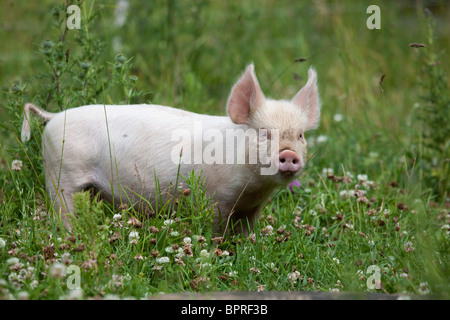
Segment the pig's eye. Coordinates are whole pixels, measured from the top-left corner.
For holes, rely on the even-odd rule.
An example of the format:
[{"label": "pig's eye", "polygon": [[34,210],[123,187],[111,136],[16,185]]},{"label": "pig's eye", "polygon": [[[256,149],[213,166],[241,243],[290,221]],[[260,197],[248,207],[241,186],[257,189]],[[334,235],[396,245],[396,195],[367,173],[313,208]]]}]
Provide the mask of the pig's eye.
[{"label": "pig's eye", "polygon": [[299,136],[299,140],[302,140],[303,138],[304,137],[302,133],[300,133]]}]

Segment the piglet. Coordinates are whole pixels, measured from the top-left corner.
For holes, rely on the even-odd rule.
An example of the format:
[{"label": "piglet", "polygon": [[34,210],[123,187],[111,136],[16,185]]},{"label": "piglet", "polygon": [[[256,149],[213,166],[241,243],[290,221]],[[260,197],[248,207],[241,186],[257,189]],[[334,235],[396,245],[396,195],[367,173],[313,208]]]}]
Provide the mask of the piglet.
[{"label": "piglet", "polygon": [[[156,198],[171,199],[177,175],[186,176],[193,170],[197,174],[202,173],[208,194],[216,201],[215,230],[222,233],[230,223],[237,232],[249,233],[268,199],[277,189],[284,187],[297,178],[305,166],[307,154],[305,132],[319,126],[320,106],[316,72],[310,67],[306,85],[290,100],[275,100],[264,97],[251,63],[232,89],[227,104],[228,116],[210,116],[159,105],[89,105],[66,110],[58,113],[49,113],[28,102],[24,108],[25,116],[22,129],[22,142],[30,139],[30,111],[47,123],[42,138],[42,147],[46,184],[56,212],[60,212],[65,227],[70,230],[70,224],[66,214],[74,212],[72,194],[91,188],[101,193],[102,198],[117,205],[125,203],[129,206],[141,206],[143,197],[154,207]],[[155,176],[159,183],[159,188],[155,184]]]}]

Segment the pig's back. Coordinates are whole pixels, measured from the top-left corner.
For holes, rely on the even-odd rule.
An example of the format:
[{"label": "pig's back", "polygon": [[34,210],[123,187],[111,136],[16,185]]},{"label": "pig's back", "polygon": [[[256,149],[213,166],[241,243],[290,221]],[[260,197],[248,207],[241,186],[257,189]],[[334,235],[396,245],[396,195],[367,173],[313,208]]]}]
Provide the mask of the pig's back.
[{"label": "pig's back", "polygon": [[[174,108],[156,105],[88,105],[61,112],[48,122],[43,137],[44,149],[53,154],[52,158],[76,159],[92,170],[95,176],[108,177],[111,171],[111,159],[113,159],[113,167],[117,167],[121,181],[130,185],[135,183],[133,176],[140,175],[152,180],[155,173],[161,177],[173,177],[177,171],[177,163],[172,162],[171,153],[180,146],[179,140],[173,138],[174,130],[183,130],[187,133],[191,134],[190,138],[195,139],[194,127],[200,124],[203,131],[209,128],[224,129],[232,125],[231,120],[227,117],[204,115]],[[194,167],[188,165],[182,167],[186,171]],[[105,179],[102,184],[108,185],[109,180]]]},{"label": "pig's back", "polygon": [[110,134],[120,133],[124,135],[123,131],[135,132],[137,134],[144,135],[148,130],[153,131],[158,131],[160,135],[164,129],[168,132],[177,128],[191,128],[196,121],[200,121],[205,127],[219,128],[230,126],[231,122],[228,117],[205,115],[165,106],[140,104],[141,105],[89,105],[66,110],[57,114],[46,126],[45,131],[51,131],[58,132],[63,131],[68,132],[71,130],[81,133],[78,131],[85,131],[100,137]]}]

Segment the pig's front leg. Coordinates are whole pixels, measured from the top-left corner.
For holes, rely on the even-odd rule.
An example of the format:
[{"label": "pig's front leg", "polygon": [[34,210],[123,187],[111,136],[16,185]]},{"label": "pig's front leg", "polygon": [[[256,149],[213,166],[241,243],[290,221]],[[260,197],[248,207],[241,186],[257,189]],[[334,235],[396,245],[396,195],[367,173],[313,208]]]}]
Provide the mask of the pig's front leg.
[{"label": "pig's front leg", "polygon": [[234,233],[242,233],[246,237],[248,237],[249,233],[253,230],[256,223],[259,217],[261,210],[261,205],[252,209],[248,209],[244,211],[239,211],[234,213],[231,217],[231,223],[234,227]]},{"label": "pig's front leg", "polygon": [[232,233],[237,234],[242,233],[246,238],[251,231],[254,227],[260,214],[261,210],[261,205],[254,208],[242,210],[237,210],[231,206],[223,205],[219,205],[215,207],[216,212],[214,224],[214,233],[218,235],[224,235],[224,233],[231,231]]}]

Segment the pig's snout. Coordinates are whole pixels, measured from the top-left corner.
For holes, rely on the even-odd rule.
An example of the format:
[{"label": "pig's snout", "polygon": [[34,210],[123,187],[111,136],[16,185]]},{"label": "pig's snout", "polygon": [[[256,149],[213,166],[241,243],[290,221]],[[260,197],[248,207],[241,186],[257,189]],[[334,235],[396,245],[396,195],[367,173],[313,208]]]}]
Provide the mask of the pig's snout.
[{"label": "pig's snout", "polygon": [[283,150],[279,155],[279,170],[280,172],[291,173],[296,173],[301,167],[301,160],[297,153],[293,151],[289,150]]}]

